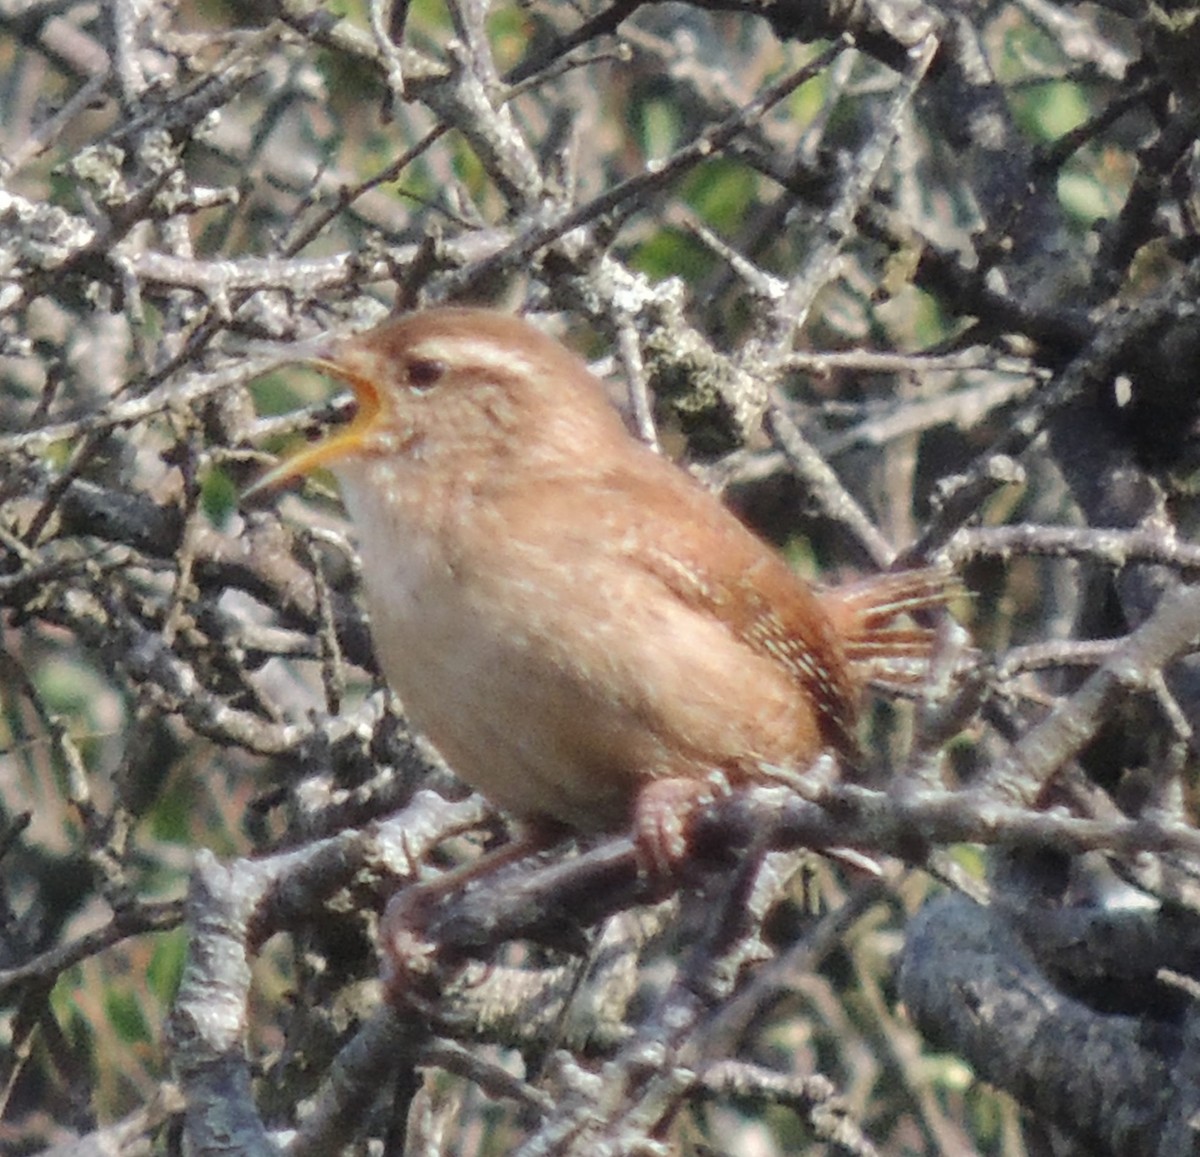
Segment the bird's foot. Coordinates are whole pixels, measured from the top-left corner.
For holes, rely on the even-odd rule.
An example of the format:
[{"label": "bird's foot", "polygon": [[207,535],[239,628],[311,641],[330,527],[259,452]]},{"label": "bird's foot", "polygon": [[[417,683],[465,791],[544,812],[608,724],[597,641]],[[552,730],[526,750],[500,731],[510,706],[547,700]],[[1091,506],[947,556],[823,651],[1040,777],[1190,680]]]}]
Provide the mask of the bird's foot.
[{"label": "bird's foot", "polygon": [[388,902],[380,922],[381,979],[389,1000],[427,1009],[427,1002],[441,988],[440,980],[448,967],[457,967],[458,962],[450,962],[430,928],[441,906],[476,880],[486,877],[517,861],[541,852],[554,840],[555,832],[548,828],[534,828],[527,833],[463,866],[434,879],[406,887],[394,894]]},{"label": "bird's foot", "polygon": [[716,799],[719,793],[717,785],[703,779],[671,777],[649,781],[639,792],[634,808],[633,835],[640,870],[654,878],[676,878],[690,855],[690,838],[692,825],[698,813]]}]

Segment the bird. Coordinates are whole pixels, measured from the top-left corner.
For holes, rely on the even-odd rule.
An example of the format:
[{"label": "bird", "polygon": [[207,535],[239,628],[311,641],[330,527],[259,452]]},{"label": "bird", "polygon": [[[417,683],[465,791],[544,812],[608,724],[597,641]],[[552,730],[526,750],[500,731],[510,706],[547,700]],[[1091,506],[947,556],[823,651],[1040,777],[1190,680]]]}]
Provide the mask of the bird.
[{"label": "bird", "polygon": [[719,784],[729,791],[785,773],[799,777],[825,751],[851,763],[861,758],[857,729],[866,685],[875,679],[909,682],[932,654],[934,632],[901,616],[945,605],[954,587],[946,572],[927,566],[823,588],[809,584],[694,477],[632,434],[583,359],[529,321],[494,309],[438,306],[395,317],[365,332],[323,339],[297,356],[309,366],[349,385],[358,404],[350,422],[285,458],[259,485],[276,485],[326,467],[334,474],[357,538],[366,605],[378,661],[412,725],[429,739],[461,779],[525,825],[531,844],[544,845],[561,834],[632,831],[642,862],[665,871],[685,857],[691,818]]}]

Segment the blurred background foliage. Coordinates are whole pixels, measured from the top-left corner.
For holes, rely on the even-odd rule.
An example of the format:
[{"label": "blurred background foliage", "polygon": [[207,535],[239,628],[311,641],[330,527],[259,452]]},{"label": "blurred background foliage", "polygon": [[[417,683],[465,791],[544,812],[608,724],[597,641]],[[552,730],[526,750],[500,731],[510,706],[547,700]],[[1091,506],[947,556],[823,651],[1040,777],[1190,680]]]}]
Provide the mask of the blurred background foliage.
[{"label": "blurred background foliage", "polygon": [[[773,441],[731,419],[730,399],[703,390],[706,357],[728,369],[760,330],[773,287],[812,277],[794,349],[812,357],[779,378],[788,412],[898,550],[923,532],[939,486],[1004,437],[1019,406],[1077,351],[1093,321],[1171,281],[1195,254],[1195,136],[1163,161],[1152,150],[1196,115],[1195,81],[1122,4],[1064,5],[1018,0],[968,11],[936,4],[892,13],[900,27],[939,20],[946,43],[913,103],[888,107],[899,76],[870,10],[857,41],[770,111],[746,116],[729,145],[581,221],[580,230],[488,271],[485,263],[539,223],[647,175],[837,39],[837,12],[823,36],[789,35],[790,5],[651,4],[565,54],[555,48],[606,5],[529,2],[485,5],[491,105],[510,110],[518,145],[470,125],[444,76],[484,60],[484,47],[451,49],[472,6],[413,0],[401,25],[405,89],[390,83],[366,4],[8,0],[0,5],[0,630],[0,1152],[34,1153],[144,1112],[134,1151],[180,1147],[165,1029],[186,952],[182,901],[196,848],[227,858],[252,856],[312,839],[317,807],[398,774],[399,707],[380,707],[358,748],[337,738],[336,719],[360,720],[383,697],[353,602],[354,568],[335,496],[321,482],[277,505],[240,497],[274,455],[347,412],[322,379],[253,362],[260,345],[377,321],[398,305],[461,295],[541,312],[614,383],[628,376],[614,340],[629,326],[640,339],[664,445],[726,488],[738,510],[809,572],[836,576],[864,568],[863,554],[804,490]],[[922,1042],[899,1006],[892,970],[905,922],[932,885],[914,873],[873,906],[745,1044],[771,1067],[829,1074],[876,1148],[838,1149],[789,1108],[697,1110],[682,1143],[692,1152],[1031,1153],[1016,1105]],[[342,957],[311,931],[273,938],[257,957],[250,1019],[254,1074],[281,1130],[362,1011],[311,1003],[375,975],[369,936],[348,918]],[[982,555],[964,560],[972,596],[959,610],[984,650],[1121,633],[1133,618],[1094,570]],[[1053,461],[1036,456],[972,515],[984,524],[1087,523]],[[1183,386],[1128,407],[1114,426],[1130,446],[1156,449],[1155,478],[1182,497],[1192,462],[1164,427],[1189,432],[1195,404]],[[488,1104],[464,1078],[442,1076],[432,1095],[447,1119],[444,1153],[501,1153],[520,1136],[519,1115]],[[855,171],[878,146],[887,153],[826,268],[805,272]],[[302,600],[274,558],[236,554],[270,519],[310,584]],[[956,102],[951,52],[981,52],[979,107]],[[845,902],[843,885],[822,868],[813,889],[820,912]],[[959,735],[957,765],[969,771],[988,747],[978,728]],[[691,360],[679,346],[673,302],[705,344]],[[976,118],[989,99],[1004,129],[987,140]],[[516,1050],[485,1045],[485,1055],[520,1072]],[[893,362],[836,362],[845,353],[897,355]],[[875,720],[887,743],[903,725],[883,712]],[[809,898],[778,917],[806,927]],[[982,878],[979,853],[965,849],[959,861]],[[1166,422],[1132,428],[1146,405]],[[901,360],[962,354],[958,365]],[[1132,364],[1133,389],[1153,375]]]}]

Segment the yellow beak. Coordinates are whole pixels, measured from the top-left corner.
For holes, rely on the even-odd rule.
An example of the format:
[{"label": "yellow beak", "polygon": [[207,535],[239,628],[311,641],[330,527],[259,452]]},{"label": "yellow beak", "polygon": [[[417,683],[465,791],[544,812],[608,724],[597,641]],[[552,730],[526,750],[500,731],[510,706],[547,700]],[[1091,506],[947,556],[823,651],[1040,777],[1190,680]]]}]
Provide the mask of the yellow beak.
[{"label": "yellow beak", "polygon": [[348,425],[332,432],[320,440],[297,451],[282,460],[248,488],[245,494],[250,495],[311,472],[320,467],[332,464],[359,449],[365,437],[375,425],[382,408],[380,391],[374,380],[354,371],[328,354],[306,354],[287,359],[292,364],[303,365],[347,383],[354,392],[358,406],[356,414]]}]

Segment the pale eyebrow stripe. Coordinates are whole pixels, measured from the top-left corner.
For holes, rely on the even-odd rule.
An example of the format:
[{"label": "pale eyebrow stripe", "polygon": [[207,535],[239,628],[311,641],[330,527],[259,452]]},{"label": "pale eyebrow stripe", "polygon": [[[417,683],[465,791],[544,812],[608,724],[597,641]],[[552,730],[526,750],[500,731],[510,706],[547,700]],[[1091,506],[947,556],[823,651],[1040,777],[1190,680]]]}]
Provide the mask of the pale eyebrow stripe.
[{"label": "pale eyebrow stripe", "polygon": [[510,374],[515,373],[527,375],[537,372],[541,368],[540,363],[532,361],[511,348],[502,348],[496,342],[468,337],[430,337],[411,346],[411,353],[415,356],[497,370]]}]

